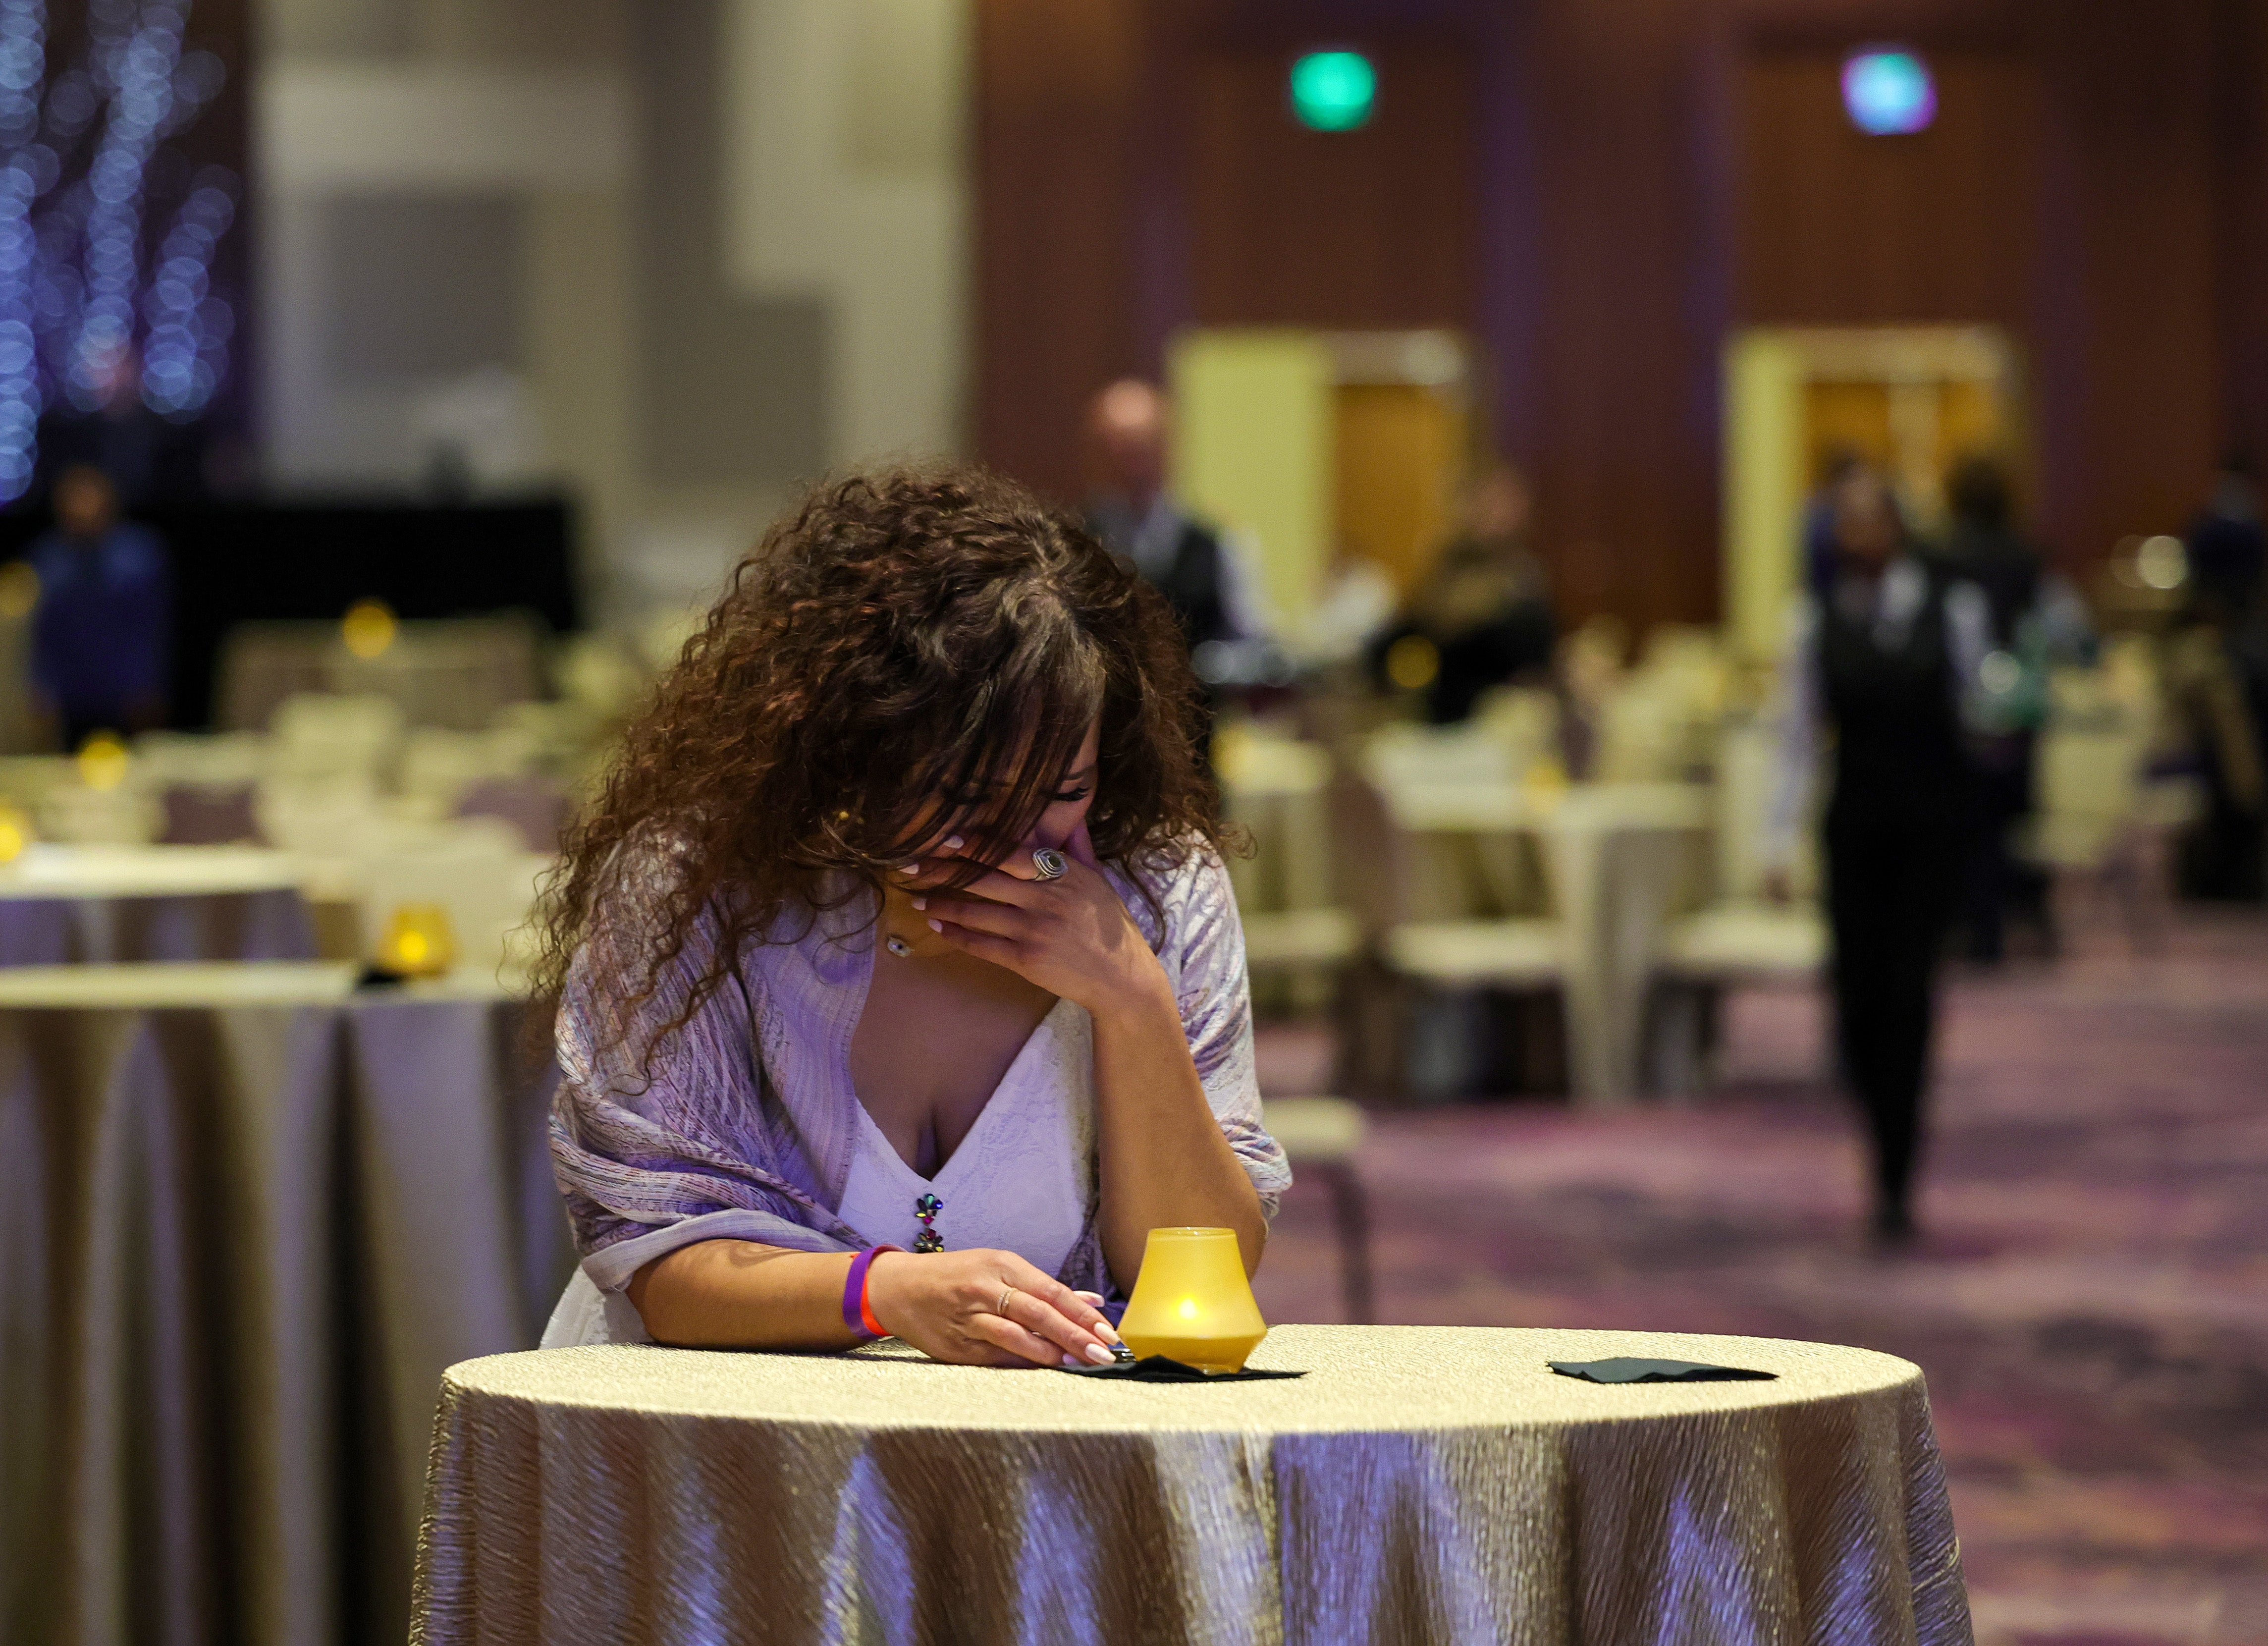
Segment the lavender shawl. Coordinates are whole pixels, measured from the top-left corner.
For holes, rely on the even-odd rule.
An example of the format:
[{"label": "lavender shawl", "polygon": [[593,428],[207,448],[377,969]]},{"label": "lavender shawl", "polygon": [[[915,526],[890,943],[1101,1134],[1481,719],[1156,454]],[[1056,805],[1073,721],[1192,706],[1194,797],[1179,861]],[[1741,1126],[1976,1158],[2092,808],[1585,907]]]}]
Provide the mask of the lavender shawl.
[{"label": "lavender shawl", "polygon": [[[875,898],[863,889],[833,911],[801,912],[740,955],[740,981],[729,980],[655,1051],[648,1080],[637,1069],[635,1050],[676,1014],[712,952],[718,922],[707,915],[647,1001],[627,1010],[600,980],[637,972],[616,963],[654,937],[655,900],[623,876],[570,975],[556,1023],[556,1052],[563,1075],[551,1111],[551,1155],[585,1274],[604,1293],[616,1295],[642,1266],[684,1244],[726,1237],[814,1251],[855,1250],[863,1243],[837,1216],[853,1153],[857,1106],[847,1057],[874,966]],[[1285,1153],[1262,1126],[1241,926],[1225,866],[1208,852],[1172,872],[1107,873],[1167,971],[1208,1103],[1271,1216],[1292,1178]],[[1090,1224],[1058,1278],[1086,1289],[1111,1292],[1096,1229]]]}]

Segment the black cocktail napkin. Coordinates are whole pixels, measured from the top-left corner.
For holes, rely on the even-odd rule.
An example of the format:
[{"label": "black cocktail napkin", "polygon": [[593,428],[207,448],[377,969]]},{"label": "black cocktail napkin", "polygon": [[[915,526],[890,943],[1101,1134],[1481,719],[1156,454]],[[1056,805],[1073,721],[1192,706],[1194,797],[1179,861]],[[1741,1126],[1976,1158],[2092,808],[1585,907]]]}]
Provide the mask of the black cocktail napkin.
[{"label": "black cocktail napkin", "polygon": [[1160,1354],[1101,1366],[1059,1368],[1072,1375],[1126,1381],[1215,1383],[1226,1381],[1292,1378],[1306,1375],[1304,1371],[1270,1370],[1248,1368],[1233,1373],[1209,1373]]},{"label": "black cocktail napkin", "polygon": [[1561,1375],[1600,1384],[1722,1381],[1774,1380],[1777,1375],[1766,1372],[1675,1360],[1616,1357],[1588,1362],[1548,1362],[1550,1369]]}]

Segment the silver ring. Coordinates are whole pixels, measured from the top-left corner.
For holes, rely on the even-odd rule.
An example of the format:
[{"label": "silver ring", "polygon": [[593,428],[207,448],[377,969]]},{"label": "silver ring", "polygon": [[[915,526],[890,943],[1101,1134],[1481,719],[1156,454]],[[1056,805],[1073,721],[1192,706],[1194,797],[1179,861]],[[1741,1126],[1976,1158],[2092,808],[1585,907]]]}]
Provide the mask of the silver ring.
[{"label": "silver ring", "polygon": [[1062,876],[1067,870],[1067,860],[1062,853],[1052,848],[1040,847],[1031,853],[1036,880],[1050,881]]},{"label": "silver ring", "polygon": [[1004,1318],[1007,1318],[1008,1299],[1015,1294],[1017,1288],[1008,1287],[1004,1289],[996,1306],[995,1314]]}]

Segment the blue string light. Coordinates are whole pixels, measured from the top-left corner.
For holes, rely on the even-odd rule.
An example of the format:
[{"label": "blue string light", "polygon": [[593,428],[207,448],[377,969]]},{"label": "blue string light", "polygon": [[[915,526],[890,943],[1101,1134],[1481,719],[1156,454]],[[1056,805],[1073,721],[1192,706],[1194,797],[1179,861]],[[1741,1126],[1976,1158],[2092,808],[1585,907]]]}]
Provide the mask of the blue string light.
[{"label": "blue string light", "polygon": [[[88,0],[85,59],[47,79],[48,12],[45,0],[0,0],[0,503],[23,496],[34,477],[40,414],[59,397],[88,412],[104,404],[138,348],[142,401],[162,416],[185,420],[204,410],[226,378],[235,315],[210,287],[213,255],[233,220],[239,181],[217,166],[198,172],[166,223],[145,269],[145,240],[158,207],[150,198],[151,169],[166,139],[188,126],[218,92],[225,75],[211,53],[183,50],[192,0]],[[81,172],[72,168],[91,132],[93,150]]]}]

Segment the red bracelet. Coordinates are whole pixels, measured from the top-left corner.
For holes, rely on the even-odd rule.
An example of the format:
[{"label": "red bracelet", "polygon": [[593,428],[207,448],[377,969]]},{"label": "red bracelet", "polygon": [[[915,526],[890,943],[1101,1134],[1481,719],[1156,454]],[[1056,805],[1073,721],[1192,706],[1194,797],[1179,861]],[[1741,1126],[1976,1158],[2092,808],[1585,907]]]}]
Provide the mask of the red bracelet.
[{"label": "red bracelet", "polygon": [[870,1340],[890,1335],[875,1318],[869,1305],[866,1294],[868,1278],[873,1259],[881,1253],[899,1251],[902,1249],[888,1244],[879,1244],[858,1253],[848,1272],[841,1310],[845,1326]]}]

